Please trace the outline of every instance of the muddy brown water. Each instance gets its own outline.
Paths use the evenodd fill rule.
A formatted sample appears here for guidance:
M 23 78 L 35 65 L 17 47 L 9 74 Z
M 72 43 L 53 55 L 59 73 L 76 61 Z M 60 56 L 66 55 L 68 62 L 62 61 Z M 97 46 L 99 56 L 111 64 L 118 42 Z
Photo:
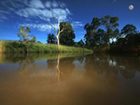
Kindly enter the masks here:
M 1 57 L 0 62 L 0 105 L 140 105 L 140 57 L 128 56 L 123 56 L 101 55 L 92 55 L 77 57 L 66 57 L 62 58 L 58 55 L 52 58 L 48 56 L 44 55 L 38 56 L 9 56 Z

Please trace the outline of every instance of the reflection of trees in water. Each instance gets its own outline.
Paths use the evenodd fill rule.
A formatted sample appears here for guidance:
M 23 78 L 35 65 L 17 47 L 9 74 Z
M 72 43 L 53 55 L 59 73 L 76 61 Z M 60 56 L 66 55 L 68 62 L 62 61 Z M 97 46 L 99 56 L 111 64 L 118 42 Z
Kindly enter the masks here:
M 64 58 L 60 60 L 59 65 L 59 69 L 61 70 L 62 76 L 61 74 L 61 79 L 65 78 L 65 79 L 69 77 L 72 73 L 75 67 L 73 63 L 74 59 L 75 58 Z
M 76 61 L 79 61 L 77 62 L 81 65 L 85 65 L 86 64 L 85 60 L 86 62 L 86 58 L 84 57 L 79 57 L 71 58 L 73 57 L 65 58 L 61 58 L 60 54 L 59 56 L 58 54 L 57 59 L 49 60 L 47 61 L 48 65 L 48 70 L 51 71 L 49 70 L 53 71 L 52 70 L 56 73 L 57 80 L 61 80 L 66 79 L 70 77 L 71 77 L 72 74 L 76 67 L 77 66 L 73 63 Z
M 48 77 L 53 79 L 56 78 L 57 80 L 61 80 L 64 76 L 64 78 L 68 77 L 69 74 L 70 76 L 75 67 L 73 63 L 73 60 L 74 62 L 75 58 L 61 58 L 61 55 L 59 54 L 55 57 L 57 58 L 49 59 L 47 61 L 47 58 L 43 57 L 45 58 L 41 57 L 42 58 L 46 60 L 46 62 L 47 67 L 43 68 L 43 70 L 45 69 L 47 70 L 42 73 L 46 73 L 46 76 L 50 76 Z M 42 64 L 35 62 L 38 61 L 39 61 L 40 55 L 36 56 L 38 55 L 20 55 L 22 56 L 18 56 L 12 57 L 10 61 L 19 64 L 19 68 L 18 69 L 20 72 L 21 73 L 25 75 L 25 74 L 29 74 L 34 72 L 37 69 L 38 71 L 39 67 L 38 69 L 37 67 Z M 79 62 L 83 63 L 82 59 L 79 58 Z
M 140 66 L 139 63 L 140 65 L 140 60 L 138 59 L 136 58 L 138 57 L 116 57 L 118 63 L 117 68 L 118 68 L 120 72 L 123 76 L 124 77 L 127 79 L 131 79 L 135 77 L 136 72 L 139 71 L 140 73 L 140 68 L 139 70 Z
M 23 59 L 18 60 L 19 67 L 18 71 L 19 69 L 19 72 L 25 74 L 23 73 L 29 72 L 33 70 L 35 70 L 36 67 L 35 60 L 36 57 L 32 55 L 33 56 L 29 55 L 25 55 L 23 58 Z
M 83 71 L 83 70 L 89 73 L 90 72 L 95 71 L 99 74 L 101 74 L 107 77 L 107 76 L 111 75 L 112 76 L 118 76 L 118 74 L 121 74 L 124 78 L 129 79 L 130 79 L 134 78 L 137 71 L 139 71 L 140 73 L 140 59 L 136 57 L 124 56 L 115 56 L 104 54 L 95 54 L 91 56 L 83 57 L 65 58 L 60 57 L 63 55 L 55 55 L 56 57 L 52 59 L 47 60 L 49 56 L 44 55 L 40 55 L 36 54 L 28 55 L 20 54 L 22 55 L 5 55 L 5 58 L 3 59 L 7 60 L 6 62 L 10 63 L 14 63 L 19 64 L 19 66 L 18 70 L 21 72 L 33 72 L 33 70 L 35 70 L 42 69 L 42 65 L 43 63 L 41 62 L 42 64 L 38 63 L 35 61 L 39 61 L 43 59 L 47 61 L 45 65 L 47 65 L 47 67 L 44 67 L 43 70 L 46 69 L 45 73 L 46 72 L 53 73 L 58 80 L 69 77 L 72 73 L 75 70 L 79 70 Z M 57 73 L 57 77 L 56 75 Z M 40 68 L 37 68 L 38 67 Z
M 85 71 L 86 59 L 86 57 L 84 56 L 80 56 L 82 57 L 76 57 L 74 61 L 73 60 L 73 64 L 75 65 L 75 68 L 76 70 Z
M 85 63 L 85 57 L 80 57 L 76 58 L 78 57 L 74 58 L 63 58 L 61 59 L 59 54 L 58 54 L 56 62 L 57 77 L 58 80 L 62 80 L 63 78 L 67 79 L 66 78 L 70 77 L 72 73 L 75 69 L 74 61 L 78 61 L 80 65 L 84 65 Z
M 53 57 L 45 54 L 46 55 L 36 54 L 32 54 L 28 55 L 28 54 L 11 55 L 7 54 L 4 59 L 7 61 L 5 62 L 17 64 L 17 69 L 19 73 L 23 76 L 40 76 L 42 75 L 54 80 L 55 79 L 60 80 L 64 78 L 67 78 L 73 74 L 71 73 L 75 70 L 76 66 L 76 65 L 72 62 L 77 61 L 79 65 L 83 65 L 85 64 L 85 58 L 81 57 L 67 57 L 67 58 L 61 54 L 55 54 L 55 57 L 53 54 Z M 84 66 L 80 66 L 82 67 Z
M 74 67 L 75 67 L 73 63 L 74 59 L 75 58 L 61 58 L 61 56 L 62 55 L 58 54 L 56 59 L 52 59 L 47 61 L 48 65 L 47 71 L 48 69 L 50 73 L 51 71 L 53 75 L 54 74 L 57 74 L 55 75 L 58 81 L 63 79 L 64 77 L 65 79 L 69 77 L 70 74 L 71 76 L 73 69 L 74 71 Z
M 5 58 L 4 56 L 5 62 L 15 63 L 19 63 L 27 59 L 28 60 L 33 61 L 39 57 L 41 55 L 37 54 L 29 54 L 31 55 L 27 54 L 5 54 Z
M 87 62 L 88 65 L 87 66 L 86 65 L 87 69 L 92 70 L 90 69 L 97 70 L 97 72 L 101 74 L 101 73 L 104 74 L 108 75 L 109 73 L 113 73 L 117 74 L 120 73 L 123 77 L 127 79 L 131 79 L 135 77 L 135 75 L 136 71 L 140 71 L 140 67 L 139 63 L 140 65 L 140 60 L 135 57 L 130 57 L 116 56 L 106 55 L 108 54 L 100 55 L 102 54 L 98 55 L 89 56 Z M 91 63 L 92 61 L 92 65 Z
M 57 75 L 56 73 L 57 77 L 58 81 L 59 81 L 61 76 L 60 63 L 60 54 L 58 54 L 57 61 L 56 70 L 57 68 Z
M 35 61 L 39 58 L 40 58 L 41 55 L 37 54 L 17 54 L 19 55 L 13 54 L 11 57 L 11 54 L 7 54 L 5 57 L 5 60 L 6 58 L 7 62 L 14 63 L 18 64 L 18 68 L 17 69 L 20 73 L 24 74 L 25 73 L 32 72 L 34 69 L 35 71 L 36 65 Z

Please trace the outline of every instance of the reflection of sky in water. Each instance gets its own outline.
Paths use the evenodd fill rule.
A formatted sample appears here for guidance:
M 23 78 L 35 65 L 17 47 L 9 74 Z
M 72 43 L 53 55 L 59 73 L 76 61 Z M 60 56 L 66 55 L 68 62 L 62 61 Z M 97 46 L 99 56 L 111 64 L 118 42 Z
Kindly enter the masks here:
M 88 71 L 87 67 L 90 67 L 89 70 L 93 70 L 92 69 L 97 71 L 108 72 L 108 70 L 110 71 L 114 71 L 118 72 L 119 71 L 121 75 L 125 78 L 134 78 L 137 73 L 137 71 L 140 71 L 139 59 L 136 57 L 124 57 L 106 56 L 108 55 L 102 56 L 97 56 L 93 55 L 95 56 L 84 57 L 80 57 L 61 59 L 60 57 L 60 62 L 59 67 L 60 71 L 64 72 L 68 70 L 66 69 L 73 71 L 71 70 L 80 71 Z M 16 60 L 14 58 L 10 59 L 4 59 L 3 63 L 1 64 L 0 65 L 0 69 L 1 73 L 3 71 L 27 71 L 37 75 L 41 74 L 42 75 L 47 74 L 44 72 L 50 73 L 50 75 L 55 75 L 57 71 L 57 55 L 55 59 L 51 59 L 43 58 L 42 55 L 40 60 L 39 57 L 31 57 L 31 60 L 30 57 L 25 57 L 21 59 L 20 58 Z M 10 62 L 12 63 L 9 63 Z
M 81 61 L 79 60 L 78 59 L 73 61 L 73 63 L 75 66 L 75 70 L 81 71 L 85 71 L 86 70 L 85 67 L 86 62 L 86 58 L 84 57 Z
M 40 61 L 35 61 L 35 63 L 34 63 L 36 67 L 36 70 L 46 70 L 47 67 L 48 69 L 48 65 L 47 60 L 38 60 Z
M 109 66 L 115 66 L 113 67 L 117 66 L 117 62 L 114 60 L 109 60 Z
M 51 59 L 49 60 L 43 56 L 43 59 L 26 57 L 26 59 L 20 59 L 16 61 L 12 61 L 13 59 L 9 60 L 9 62 L 3 62 L 3 64 L 0 64 L 0 99 L 5 101 L 0 101 L 0 105 L 7 105 L 2 103 L 9 103 L 8 105 L 16 105 L 9 102 L 17 101 L 21 102 L 18 105 L 26 105 L 25 101 L 26 102 L 31 102 L 31 105 L 39 105 L 38 103 L 43 104 L 49 102 L 53 102 L 56 104 L 48 104 L 51 105 L 64 105 L 63 102 L 65 102 L 65 105 L 73 105 L 73 103 L 78 102 L 74 105 L 84 105 L 82 104 L 89 105 L 95 101 L 97 101 L 97 105 L 110 105 L 110 99 L 114 103 L 118 103 L 115 105 L 120 105 L 118 101 L 119 100 L 124 103 L 122 105 L 138 105 L 133 103 L 139 103 L 140 90 L 139 92 L 140 86 L 140 72 L 139 67 L 140 69 L 139 60 L 136 58 L 132 59 L 128 57 L 117 57 L 113 56 L 109 57 L 107 55 L 103 56 L 99 56 L 90 56 L 82 57 L 68 58 L 60 59 L 59 63 L 57 62 L 59 57 L 55 59 Z M 60 72 L 58 72 L 58 68 L 55 66 L 59 67 Z
M 10 64 L 0 64 L 0 71 L 14 71 L 18 70 L 19 66 L 19 64 L 15 64 L 14 63 Z

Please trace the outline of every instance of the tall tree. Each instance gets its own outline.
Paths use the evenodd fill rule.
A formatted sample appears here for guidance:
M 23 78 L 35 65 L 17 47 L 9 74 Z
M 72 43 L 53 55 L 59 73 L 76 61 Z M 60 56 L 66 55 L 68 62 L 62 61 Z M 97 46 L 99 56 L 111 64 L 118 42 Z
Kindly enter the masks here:
M 105 33 L 105 31 L 103 29 L 98 29 L 95 37 L 96 43 L 96 45 L 100 45 L 104 43 L 104 39 L 103 41 Z
M 96 33 L 97 30 L 101 24 L 100 19 L 96 17 L 94 17 L 91 23 L 91 25 L 93 33 Z
M 118 29 L 119 23 L 118 25 L 119 18 L 118 17 L 105 16 L 101 19 L 102 23 L 103 27 L 104 26 L 106 30 L 106 34 L 104 38 L 106 39 L 104 39 L 106 43 L 109 43 L 109 39 L 115 37 L 116 35 L 116 33 Z
M 78 43 L 77 41 L 77 46 L 80 47 L 84 47 L 84 43 L 85 44 L 83 40 L 81 39 Z
M 56 36 L 57 40 L 57 44 L 59 48 L 60 42 L 60 34 L 61 34 L 63 30 L 60 29 L 60 26 L 61 22 L 68 21 L 70 17 L 70 13 L 71 14 L 69 10 L 70 9 L 66 9 L 62 11 L 63 10 L 60 10 L 54 6 L 53 5 L 49 5 L 51 6 L 47 9 L 51 10 L 50 14 L 51 16 L 47 19 L 45 19 L 49 22 L 47 23 L 50 24 L 51 28 L 54 29 L 53 31 Z M 58 2 L 55 3 L 59 4 L 57 5 L 61 7 L 60 3 Z
M 52 44 L 56 44 L 57 42 L 56 36 L 53 34 L 48 34 L 47 43 Z
M 135 26 L 131 24 L 126 24 L 128 25 L 125 25 L 121 31 L 121 34 L 127 35 L 130 34 L 136 34 L 137 32 L 137 28 Z
M 85 25 L 84 29 L 86 30 L 86 33 L 84 37 L 85 37 L 86 41 L 86 45 L 89 47 L 93 47 L 95 45 L 96 41 L 95 37 L 96 37 L 97 30 L 101 24 L 100 19 L 96 17 L 95 16 L 90 24 L 89 23 Z
M 93 37 L 91 24 L 87 23 L 84 27 L 84 28 L 86 31 L 86 33 L 84 37 L 85 38 L 86 46 L 90 48 L 93 47 L 94 43 L 94 37 Z
M 31 32 L 29 27 L 20 26 L 18 34 L 18 38 L 19 36 L 20 40 L 25 41 L 29 40 L 30 36 L 29 33 Z
M 35 43 L 37 40 L 35 36 L 32 36 L 31 41 L 31 42 Z
M 74 42 L 75 34 L 71 24 L 67 22 L 61 22 L 59 27 L 60 29 L 58 33 L 60 32 L 59 39 L 60 37 L 60 44 L 67 45 L 71 45 L 69 46 L 74 45 Z

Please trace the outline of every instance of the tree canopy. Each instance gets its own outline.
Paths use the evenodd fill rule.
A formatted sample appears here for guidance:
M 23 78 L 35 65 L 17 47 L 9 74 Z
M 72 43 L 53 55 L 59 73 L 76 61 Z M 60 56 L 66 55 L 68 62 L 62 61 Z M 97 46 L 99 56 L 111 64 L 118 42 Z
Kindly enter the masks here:
M 67 22 L 61 22 L 59 26 L 60 28 L 61 33 L 60 34 L 59 39 L 60 37 L 60 44 L 65 45 L 70 45 L 68 46 L 74 45 L 74 42 L 75 34 L 71 24 Z
M 119 18 L 117 17 L 105 16 L 101 18 L 93 17 L 95 18 L 93 18 L 91 23 L 87 23 L 84 28 L 86 31 L 85 37 L 86 41 L 86 45 L 89 47 L 93 47 L 97 45 L 106 44 L 108 44 L 110 39 L 113 38 L 119 34 L 119 28 L 118 30 L 119 23 L 118 25 Z
M 136 34 L 137 33 L 137 29 L 134 25 L 130 24 L 126 24 L 128 25 L 125 25 L 121 31 L 121 34 L 126 34 L 124 35 L 132 34 Z
M 57 42 L 56 36 L 53 34 L 48 34 L 47 43 L 52 44 L 56 44 Z
M 21 41 L 25 41 L 29 40 L 29 39 L 31 35 L 28 34 L 31 32 L 31 31 L 29 27 L 20 26 L 18 34 L 18 38 L 19 37 Z

